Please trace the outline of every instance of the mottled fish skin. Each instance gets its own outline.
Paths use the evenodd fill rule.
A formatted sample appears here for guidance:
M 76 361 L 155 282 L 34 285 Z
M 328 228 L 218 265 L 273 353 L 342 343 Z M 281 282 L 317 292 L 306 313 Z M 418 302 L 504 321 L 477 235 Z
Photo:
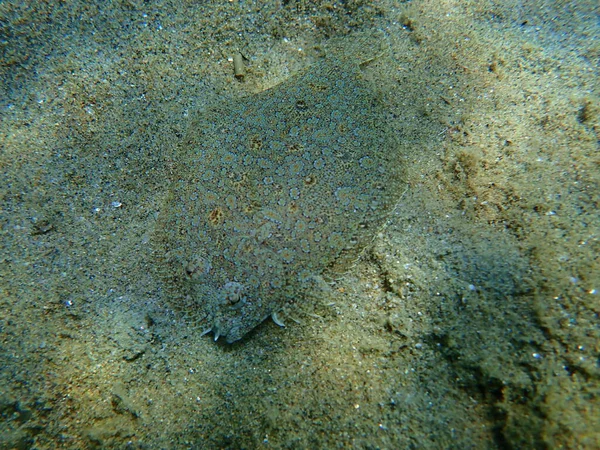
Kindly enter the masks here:
M 372 239 L 397 201 L 402 183 L 394 136 L 387 124 L 385 110 L 372 86 L 362 80 L 359 66 L 340 59 L 328 58 L 269 90 L 203 113 L 192 122 L 189 131 L 176 156 L 178 166 L 171 193 L 160 219 L 158 237 L 165 272 L 186 301 L 184 307 L 217 337 L 222 336 L 230 343 L 239 340 L 269 316 L 282 310 L 287 304 L 301 302 L 314 287 L 315 276 L 344 272 Z

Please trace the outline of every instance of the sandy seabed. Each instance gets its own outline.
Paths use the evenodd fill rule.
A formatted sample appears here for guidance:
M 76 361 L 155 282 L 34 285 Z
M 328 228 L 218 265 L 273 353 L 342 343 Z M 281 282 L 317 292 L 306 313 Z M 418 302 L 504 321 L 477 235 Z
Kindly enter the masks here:
M 391 1 L 131 2 L 1 2 L 0 13 L 0 449 L 150 448 L 365 448 L 372 449 L 425 448 L 600 448 L 600 306 L 599 233 L 600 34 L 597 2 Z M 285 329 L 268 320 L 237 344 L 213 343 L 169 294 L 158 268 L 154 232 L 177 162 L 177 149 L 193 116 L 217 103 L 227 105 L 276 85 L 319 60 L 333 41 L 355 52 L 366 79 L 373 79 L 399 137 L 398 160 L 406 172 L 406 184 L 387 223 L 350 271 L 318 289 L 285 318 Z M 246 75 L 236 79 L 232 60 L 243 54 Z

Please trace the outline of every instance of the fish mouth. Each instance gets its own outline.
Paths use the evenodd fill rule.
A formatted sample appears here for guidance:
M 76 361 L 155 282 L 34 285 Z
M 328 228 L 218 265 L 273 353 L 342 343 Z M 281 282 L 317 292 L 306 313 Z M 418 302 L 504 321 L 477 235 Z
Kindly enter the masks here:
M 223 318 L 216 320 L 213 324 L 211 328 L 203 333 L 206 334 L 213 333 L 213 338 L 215 342 L 221 338 L 224 338 L 227 343 L 231 344 L 240 340 L 246 336 L 251 331 L 268 318 L 273 316 L 272 314 L 268 314 L 256 321 L 240 323 L 239 318 L 232 319 L 228 320 Z M 283 322 L 279 321 L 278 325 Z

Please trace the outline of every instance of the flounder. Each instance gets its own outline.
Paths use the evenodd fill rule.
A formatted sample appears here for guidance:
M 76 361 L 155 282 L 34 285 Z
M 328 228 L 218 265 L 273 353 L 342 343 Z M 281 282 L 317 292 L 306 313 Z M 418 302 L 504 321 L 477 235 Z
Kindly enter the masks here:
M 394 133 L 389 126 L 385 107 L 373 85 L 365 81 L 359 66 L 343 58 L 328 57 L 271 89 L 197 114 L 176 154 L 177 165 L 169 197 L 160 217 L 157 234 L 163 270 L 174 290 L 173 299 L 217 339 L 222 335 L 229 343 L 239 340 L 269 316 L 281 325 L 278 313 L 288 305 L 303 301 L 314 288 L 316 277 L 337 275 L 347 269 L 373 237 L 397 202 L 403 181 Z

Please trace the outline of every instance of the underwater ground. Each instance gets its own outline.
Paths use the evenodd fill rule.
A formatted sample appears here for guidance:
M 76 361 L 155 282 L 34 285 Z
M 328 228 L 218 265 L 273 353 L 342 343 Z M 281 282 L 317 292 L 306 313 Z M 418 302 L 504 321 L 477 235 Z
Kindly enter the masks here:
M 504 448 L 600 448 L 600 214 L 600 96 L 600 9 L 595 1 L 300 1 L 135 1 L 3 1 L 0 10 L 0 449 L 138 448 L 142 449 L 237 448 L 499 449 Z M 391 216 L 348 271 L 301 299 L 279 327 L 269 319 L 236 344 L 212 341 L 167 287 L 155 230 L 167 199 L 189 123 L 216 104 L 232 113 L 241 100 L 275 86 L 322 60 L 332 42 L 353 53 L 398 135 L 397 160 L 405 176 Z M 242 54 L 245 75 L 235 77 L 233 58 Z

